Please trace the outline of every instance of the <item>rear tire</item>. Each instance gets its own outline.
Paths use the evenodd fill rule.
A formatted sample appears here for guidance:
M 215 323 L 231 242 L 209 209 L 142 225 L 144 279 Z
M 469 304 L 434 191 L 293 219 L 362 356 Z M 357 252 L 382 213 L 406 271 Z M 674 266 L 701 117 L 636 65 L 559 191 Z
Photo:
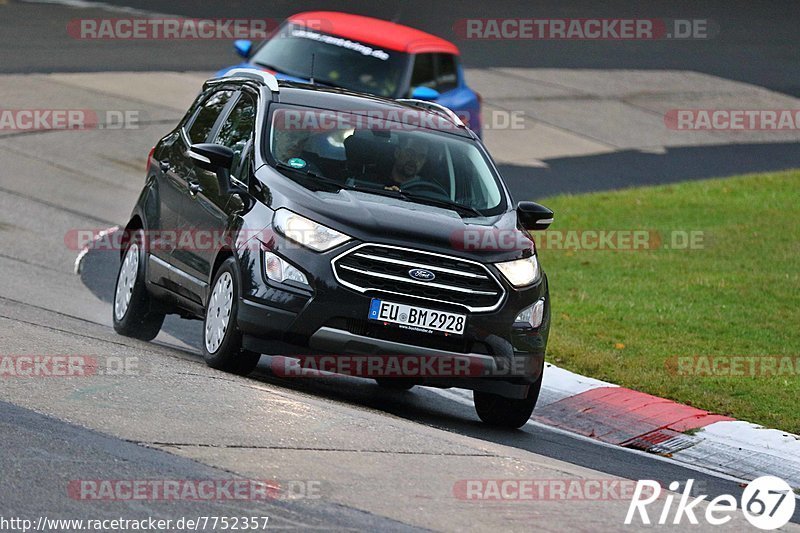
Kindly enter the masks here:
M 128 238 L 118 273 L 112 308 L 113 327 L 118 334 L 146 341 L 154 339 L 158 334 L 163 324 L 165 313 L 154 309 L 152 298 L 146 289 L 145 278 L 146 274 L 145 263 L 147 256 L 144 245 L 144 231 L 137 230 Z
M 415 385 L 415 383 L 407 381 L 403 379 L 393 378 L 374 378 L 379 387 L 389 390 L 400 391 L 406 391 L 412 389 Z
M 485 423 L 493 426 L 516 429 L 525 425 L 530 418 L 538 400 L 543 378 L 541 375 L 537 382 L 532 384 L 527 397 L 523 399 L 516 399 L 508 398 L 495 394 L 477 391 L 473 391 L 474 405 L 479 418 Z
M 212 368 L 239 375 L 249 375 L 258 365 L 261 354 L 242 349 L 242 335 L 236 324 L 239 296 L 239 276 L 234 258 L 228 258 L 222 263 L 215 276 L 205 313 L 202 348 L 205 361 Z

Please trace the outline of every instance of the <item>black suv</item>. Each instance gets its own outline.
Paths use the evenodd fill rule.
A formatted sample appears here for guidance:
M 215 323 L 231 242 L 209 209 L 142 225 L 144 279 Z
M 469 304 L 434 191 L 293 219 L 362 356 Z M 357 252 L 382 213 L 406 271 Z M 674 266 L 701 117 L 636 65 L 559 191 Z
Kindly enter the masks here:
M 203 354 L 209 366 L 244 375 L 254 370 L 262 354 L 283 355 L 295 362 L 323 356 L 329 361 L 366 356 L 368 372 L 350 372 L 377 380 L 381 386 L 404 390 L 416 385 L 471 388 L 479 418 L 496 426 L 519 427 L 528 420 L 539 396 L 550 320 L 549 292 L 529 231 L 547 229 L 554 213 L 533 202 L 514 203 L 481 141 L 450 110 L 429 102 L 385 99 L 312 84 L 280 82 L 265 72 L 236 70 L 210 81 L 177 127 L 155 145 L 149 157 L 146 183 L 125 229 L 113 309 L 114 330 L 123 335 L 149 340 L 157 335 L 167 313 L 204 320 Z M 393 357 L 400 374 L 374 371 Z M 408 362 L 424 360 L 426 372 Z

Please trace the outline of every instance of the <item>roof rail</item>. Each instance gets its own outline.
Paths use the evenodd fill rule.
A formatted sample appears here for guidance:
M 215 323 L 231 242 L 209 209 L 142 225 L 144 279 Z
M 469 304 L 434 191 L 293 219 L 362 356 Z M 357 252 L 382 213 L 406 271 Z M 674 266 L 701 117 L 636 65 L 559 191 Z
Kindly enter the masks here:
M 457 126 L 466 128 L 466 126 L 457 114 L 447 107 L 440 104 L 424 100 L 414 99 L 398 99 L 395 101 L 402 103 L 442 115 L 449 119 Z
M 258 81 L 265 85 L 274 93 L 280 92 L 277 78 L 273 74 L 259 70 L 246 68 L 237 68 L 229 71 L 222 77 L 227 78 L 233 77 L 250 79 Z

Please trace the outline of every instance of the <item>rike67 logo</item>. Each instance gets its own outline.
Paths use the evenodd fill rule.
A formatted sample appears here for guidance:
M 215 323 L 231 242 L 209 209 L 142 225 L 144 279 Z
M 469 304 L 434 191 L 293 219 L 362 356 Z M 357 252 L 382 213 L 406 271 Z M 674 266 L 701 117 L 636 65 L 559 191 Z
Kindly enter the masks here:
M 774 476 L 762 476 L 749 483 L 743 492 L 739 503 L 733 495 L 723 494 L 708 502 L 702 516 L 709 525 L 723 525 L 731 521 L 740 502 L 742 512 L 749 523 L 760 530 L 775 530 L 787 524 L 794 514 L 796 503 L 794 492 L 787 482 Z M 709 496 L 705 495 L 691 498 L 694 480 L 690 479 L 686 484 L 673 511 L 675 495 L 669 494 L 661 498 L 661 486 L 657 481 L 643 480 L 638 481 L 624 523 L 630 525 L 639 521 L 648 526 L 652 522 L 647 507 L 659 500 L 663 501 L 663 507 L 655 515 L 654 523 L 661 525 L 669 524 L 680 525 L 685 517 L 691 525 L 697 525 L 701 509 L 695 508 Z M 681 487 L 676 480 L 669 485 L 669 490 L 675 492 Z M 635 519 L 638 511 L 638 521 Z

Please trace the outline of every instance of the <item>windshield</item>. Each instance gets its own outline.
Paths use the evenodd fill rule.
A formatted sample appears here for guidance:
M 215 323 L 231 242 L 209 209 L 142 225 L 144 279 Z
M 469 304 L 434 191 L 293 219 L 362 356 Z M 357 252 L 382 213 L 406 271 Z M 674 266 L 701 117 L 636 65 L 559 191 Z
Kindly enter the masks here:
M 363 43 L 290 24 L 285 27 L 254 54 L 252 61 L 258 64 L 291 76 L 306 79 L 311 79 L 312 54 L 314 59 L 314 75 L 315 81 L 356 91 L 390 97 L 398 96 L 399 86 L 408 62 L 408 55 L 401 52 L 381 49 L 367 43 Z
M 504 197 L 498 177 L 484 154 L 473 140 L 404 123 L 378 119 L 373 111 L 370 115 L 345 113 L 293 106 L 277 106 L 272 112 L 268 151 L 287 175 L 301 173 L 308 179 L 375 194 L 394 195 L 406 200 L 429 204 L 482 216 L 498 214 L 505 209 Z M 408 110 L 412 114 L 429 115 L 417 110 Z

